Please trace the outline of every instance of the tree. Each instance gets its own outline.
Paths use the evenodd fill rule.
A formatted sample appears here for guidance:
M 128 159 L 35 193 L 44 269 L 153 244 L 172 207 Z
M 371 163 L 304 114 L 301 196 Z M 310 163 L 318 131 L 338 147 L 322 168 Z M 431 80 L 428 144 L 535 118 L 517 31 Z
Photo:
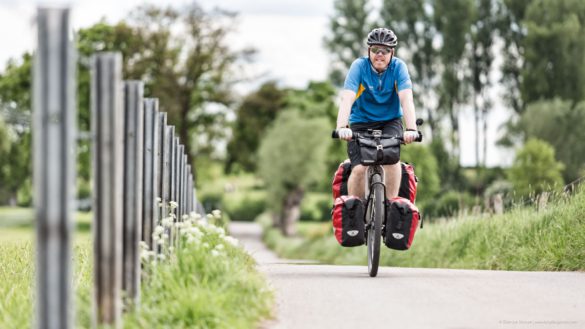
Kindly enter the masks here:
M 484 167 L 487 156 L 487 114 L 492 105 L 490 100 L 484 92 L 491 84 L 489 76 L 492 67 L 493 57 L 492 48 L 497 24 L 496 7 L 494 0 L 476 0 L 474 3 L 474 20 L 470 30 L 471 34 L 471 58 L 470 63 L 471 69 L 471 78 L 473 89 L 473 102 L 475 121 L 475 137 L 476 165 Z M 480 157 L 480 128 L 483 133 L 482 157 Z
M 32 57 L 29 53 L 25 53 L 20 60 L 10 60 L 0 78 L 0 113 L 5 121 L 4 133 L 6 137 L 2 142 L 6 151 L 4 159 L 0 161 L 0 194 L 4 194 L 11 204 L 16 204 L 19 190 L 24 189 L 30 190 L 26 182 L 26 178 L 31 176 L 31 135 L 30 131 L 31 103 L 31 77 Z
M 80 46 L 84 54 L 105 50 L 120 50 L 124 56 L 124 76 L 129 79 L 142 79 L 145 83 L 145 95 L 159 98 L 161 110 L 168 112 L 169 123 L 177 127 L 177 132 L 185 146 L 186 152 L 193 167 L 195 157 L 215 157 L 215 146 L 226 139 L 227 126 L 226 115 L 230 111 L 228 107 L 234 100 L 231 90 L 231 85 L 243 77 L 234 78 L 239 65 L 249 60 L 254 51 L 247 49 L 236 51 L 228 46 L 226 37 L 230 34 L 234 26 L 235 14 L 217 9 L 207 13 L 196 3 L 192 3 L 186 7 L 177 9 L 171 7 L 164 9 L 149 5 L 134 10 L 130 18 L 113 26 L 108 26 L 103 22 L 79 32 Z M 178 29 L 184 33 L 174 33 Z
M 585 2 L 578 0 L 533 0 L 526 10 L 525 24 L 527 32 L 524 42 L 525 47 L 524 64 L 521 74 L 523 83 L 521 89 L 523 102 L 527 104 L 534 101 L 558 97 L 569 100 L 574 104 L 585 99 L 585 40 Z
M 524 44 L 524 39 L 526 35 L 526 29 L 523 22 L 525 18 L 527 8 L 534 0 L 502 0 L 498 2 L 498 13 L 497 18 L 498 32 L 504 42 L 504 47 L 502 51 L 504 62 L 502 68 L 502 83 L 505 88 L 504 98 L 512 108 L 519 116 L 524 110 L 524 105 L 523 98 L 520 91 L 522 83 L 521 73 L 525 49 Z
M 473 9 L 471 0 L 437 0 L 435 3 L 434 11 L 435 24 L 442 38 L 442 45 L 439 51 L 439 56 L 443 63 L 444 67 L 441 78 L 442 82 L 439 91 L 439 99 L 438 110 L 446 113 L 452 128 L 450 135 L 450 144 L 451 154 L 459 161 L 459 112 L 457 106 L 461 104 L 466 98 L 466 89 L 464 84 L 466 64 L 464 60 L 467 42 L 466 38 L 469 34 Z
M 440 116 L 435 110 L 432 100 L 437 97 L 437 78 L 440 74 L 438 56 L 438 50 L 433 45 L 434 40 L 437 33 L 433 18 L 433 4 L 431 0 L 418 0 L 408 1 L 384 0 L 381 12 L 384 26 L 391 28 L 396 34 L 399 41 L 396 54 L 400 57 L 405 56 L 407 60 L 415 94 L 414 100 L 417 108 L 417 112 L 426 113 L 426 123 L 430 128 L 432 138 L 441 136 Z
M 556 158 L 562 162 L 566 168 L 563 174 L 566 183 L 570 182 L 578 178 L 584 174 L 585 166 L 585 145 L 582 140 L 585 140 L 585 130 L 581 128 L 585 126 L 585 100 L 572 107 L 572 101 L 557 99 L 533 103 L 527 106 L 527 109 L 521 117 L 519 126 L 521 130 L 528 139 L 535 138 L 545 141 L 551 145 L 555 149 Z
M 286 91 L 278 88 L 276 82 L 272 81 L 263 84 L 257 91 L 251 93 L 245 98 L 236 111 L 236 120 L 232 129 L 233 135 L 227 147 L 227 152 L 226 171 L 231 172 L 235 165 L 244 170 L 249 171 L 255 171 L 257 162 L 257 150 L 261 140 L 264 136 L 266 128 L 273 122 L 279 112 L 284 108 L 286 100 Z
M 508 173 L 509 179 L 514 188 L 516 195 L 524 197 L 528 196 L 533 193 L 538 194 L 562 185 L 563 182 L 561 174 L 564 166 L 555 160 L 555 150 L 551 145 L 544 141 L 536 139 L 529 139 L 526 143 L 517 153 L 516 157 L 513 164 Z
M 335 0 L 334 5 L 334 13 L 330 20 L 330 32 L 324 41 L 327 48 L 333 58 L 330 74 L 330 79 L 335 85 L 340 86 L 343 84 L 345 76 L 352 62 L 363 54 L 364 46 L 364 41 L 368 33 L 371 29 L 371 25 L 368 19 L 368 14 L 371 10 L 368 0 Z
M 259 157 L 258 174 L 265 180 L 267 191 L 267 204 L 273 212 L 274 224 L 282 230 L 283 234 L 289 236 L 296 233 L 296 224 L 300 215 L 300 206 L 306 190 L 317 183 L 326 175 L 325 168 L 325 154 L 331 142 L 331 138 L 322 138 L 330 132 L 330 127 L 327 121 L 321 118 L 307 119 L 296 109 L 292 108 L 280 113 L 274 123 L 268 130 L 263 139 L 259 151 Z

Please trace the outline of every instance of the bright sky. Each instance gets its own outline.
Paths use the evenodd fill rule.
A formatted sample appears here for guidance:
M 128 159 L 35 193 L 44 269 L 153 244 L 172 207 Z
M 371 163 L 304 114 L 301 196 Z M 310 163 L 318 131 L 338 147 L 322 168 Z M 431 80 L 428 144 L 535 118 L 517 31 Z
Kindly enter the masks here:
M 310 80 L 326 80 L 328 67 L 328 55 L 323 46 L 323 38 L 328 29 L 328 21 L 333 12 L 333 0 L 199 0 L 198 3 L 206 9 L 217 7 L 239 12 L 237 34 L 232 35 L 230 40 L 236 48 L 251 46 L 259 51 L 255 62 L 249 71 L 255 74 L 264 74 L 263 79 L 276 79 L 284 86 L 304 88 Z M 32 50 L 34 46 L 34 17 L 37 5 L 70 5 L 72 9 L 72 22 L 74 30 L 92 25 L 104 16 L 109 23 L 114 23 L 125 17 L 135 7 L 146 2 L 161 6 L 170 4 L 176 6 L 186 3 L 185 1 L 159 0 L 79 0 L 43 2 L 31 0 L 0 0 L 0 71 L 9 58 L 18 58 L 23 52 Z M 495 148 L 496 128 L 506 119 L 502 108 L 496 104 L 497 109 L 490 119 L 488 154 L 487 164 L 491 166 L 511 163 L 511 154 Z M 461 163 L 468 166 L 475 162 L 474 149 L 473 116 L 468 110 L 460 116 L 460 126 L 464 129 L 461 135 Z

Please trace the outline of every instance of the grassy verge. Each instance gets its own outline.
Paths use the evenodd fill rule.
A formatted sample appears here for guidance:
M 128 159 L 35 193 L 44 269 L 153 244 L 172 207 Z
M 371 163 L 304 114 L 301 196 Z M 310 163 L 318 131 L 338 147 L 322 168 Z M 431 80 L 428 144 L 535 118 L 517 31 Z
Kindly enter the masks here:
M 222 230 L 212 225 L 191 227 L 190 232 L 200 232 L 164 260 L 151 260 L 145 264 L 145 278 L 142 283 L 141 304 L 135 311 L 124 315 L 124 328 L 255 328 L 259 321 L 270 316 L 273 302 L 273 294 L 268 288 L 264 277 L 256 271 L 253 259 L 234 243 L 232 239 L 224 235 Z M 0 328 L 26 328 L 32 325 L 34 301 L 34 236 L 32 227 L 0 227 L 0 258 L 2 262 L 0 269 L 0 322 Z M 78 231 L 74 240 L 74 283 L 76 298 L 76 328 L 91 328 L 92 257 L 91 235 L 85 225 L 77 224 Z
M 385 248 L 381 254 L 381 264 L 385 266 L 459 268 L 474 269 L 568 271 L 585 271 L 585 189 L 572 196 L 561 198 L 551 203 L 546 209 L 538 211 L 533 208 L 518 208 L 499 216 L 470 217 L 453 219 L 448 221 L 425 224 L 424 229 L 418 231 L 412 248 L 408 251 L 396 251 Z M 277 230 L 267 229 L 264 236 L 265 242 L 282 257 L 312 259 L 333 264 L 366 264 L 366 247 L 344 248 L 339 246 L 332 233 L 331 223 L 306 225 L 301 231 L 301 236 L 291 239 L 282 237 Z

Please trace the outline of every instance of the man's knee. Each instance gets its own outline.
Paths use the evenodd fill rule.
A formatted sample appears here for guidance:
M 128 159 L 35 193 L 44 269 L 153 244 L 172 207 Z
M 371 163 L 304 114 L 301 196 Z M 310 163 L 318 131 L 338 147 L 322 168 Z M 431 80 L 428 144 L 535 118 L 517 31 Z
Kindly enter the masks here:
M 365 174 L 366 168 L 366 167 L 362 165 L 358 165 L 354 167 L 352 167 L 352 173 L 351 171 L 352 176 L 354 174 L 358 176 L 363 176 Z

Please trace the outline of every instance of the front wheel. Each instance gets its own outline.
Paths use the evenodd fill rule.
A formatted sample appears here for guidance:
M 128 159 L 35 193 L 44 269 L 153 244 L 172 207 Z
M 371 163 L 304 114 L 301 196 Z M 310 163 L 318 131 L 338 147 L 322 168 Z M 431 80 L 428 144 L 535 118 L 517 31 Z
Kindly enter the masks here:
M 369 217 L 368 220 L 367 244 L 368 254 L 368 269 L 370 277 L 375 277 L 378 271 L 380 251 L 382 221 L 384 214 L 384 186 L 381 179 L 381 175 L 377 174 L 373 174 L 371 181 L 371 187 L 373 191 L 371 198 L 368 203 L 369 210 L 367 213 Z

